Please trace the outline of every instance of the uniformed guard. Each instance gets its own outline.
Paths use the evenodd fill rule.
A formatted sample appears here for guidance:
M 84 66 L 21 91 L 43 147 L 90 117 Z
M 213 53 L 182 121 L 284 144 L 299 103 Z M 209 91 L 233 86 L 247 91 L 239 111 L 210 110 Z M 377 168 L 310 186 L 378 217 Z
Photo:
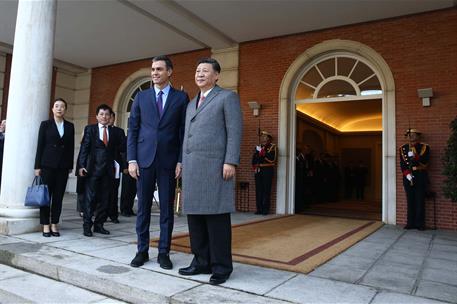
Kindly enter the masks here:
M 421 133 L 416 129 L 410 129 L 404 134 L 410 141 L 399 148 L 400 160 L 400 165 L 403 175 L 403 183 L 407 198 L 407 225 L 403 228 L 408 229 L 414 229 L 425 230 L 425 196 L 428 179 L 427 172 L 427 167 L 429 162 L 430 152 L 430 146 L 419 141 Z
M 254 214 L 261 214 L 265 215 L 269 213 L 272 182 L 277 155 L 277 146 L 272 143 L 272 135 L 265 131 L 261 131 L 261 145 L 256 146 L 252 160 L 252 165 L 255 172 L 256 196 L 256 206 L 257 210 Z

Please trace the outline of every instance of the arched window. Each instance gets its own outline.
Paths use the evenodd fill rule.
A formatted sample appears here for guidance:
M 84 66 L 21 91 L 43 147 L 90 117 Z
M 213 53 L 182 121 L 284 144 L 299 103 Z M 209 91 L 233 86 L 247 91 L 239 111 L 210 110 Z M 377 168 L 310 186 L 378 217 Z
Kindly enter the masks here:
M 305 71 L 296 88 L 295 93 L 295 102 L 312 99 L 327 99 L 331 100 L 344 98 L 355 99 L 382 98 L 382 88 L 379 80 L 376 74 L 367 64 L 356 58 L 353 58 L 347 55 L 338 55 L 330 57 L 325 57 L 313 64 Z
M 133 90 L 129 97 L 129 99 L 126 110 L 127 114 L 130 113 L 131 109 L 134 99 L 138 92 L 148 89 L 151 87 L 151 81 L 149 80 L 144 80 L 144 81 L 138 84 Z

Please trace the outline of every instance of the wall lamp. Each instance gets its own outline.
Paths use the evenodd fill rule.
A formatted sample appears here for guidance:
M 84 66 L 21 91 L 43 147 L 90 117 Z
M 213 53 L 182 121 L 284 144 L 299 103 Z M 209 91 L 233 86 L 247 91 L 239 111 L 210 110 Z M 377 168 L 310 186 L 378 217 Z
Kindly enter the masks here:
M 259 116 L 259 111 L 261 107 L 261 105 L 256 101 L 250 101 L 248 102 L 249 108 L 253 110 L 253 115 L 255 116 Z
M 426 88 L 424 89 L 419 89 L 417 90 L 418 94 L 418 97 L 422 98 L 422 103 L 423 107 L 428 107 L 431 105 L 430 100 L 431 97 L 433 97 L 433 92 L 432 88 Z

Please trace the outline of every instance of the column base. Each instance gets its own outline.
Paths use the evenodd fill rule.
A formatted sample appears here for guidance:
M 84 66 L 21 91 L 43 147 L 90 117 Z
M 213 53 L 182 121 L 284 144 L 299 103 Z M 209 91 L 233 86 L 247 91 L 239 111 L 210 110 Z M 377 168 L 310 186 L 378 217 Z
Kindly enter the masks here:
M 0 235 L 15 235 L 33 232 L 41 231 L 41 226 L 38 219 L 34 218 L 14 218 L 0 217 Z

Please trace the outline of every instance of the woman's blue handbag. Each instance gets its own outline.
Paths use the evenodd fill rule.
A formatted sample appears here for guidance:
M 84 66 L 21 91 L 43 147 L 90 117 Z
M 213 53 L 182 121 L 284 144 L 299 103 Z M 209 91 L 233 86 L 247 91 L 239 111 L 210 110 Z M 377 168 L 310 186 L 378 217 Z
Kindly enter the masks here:
M 47 185 L 43 184 L 40 176 L 35 176 L 32 185 L 27 189 L 27 193 L 25 199 L 25 206 L 36 207 L 44 207 L 50 205 L 50 197 Z

